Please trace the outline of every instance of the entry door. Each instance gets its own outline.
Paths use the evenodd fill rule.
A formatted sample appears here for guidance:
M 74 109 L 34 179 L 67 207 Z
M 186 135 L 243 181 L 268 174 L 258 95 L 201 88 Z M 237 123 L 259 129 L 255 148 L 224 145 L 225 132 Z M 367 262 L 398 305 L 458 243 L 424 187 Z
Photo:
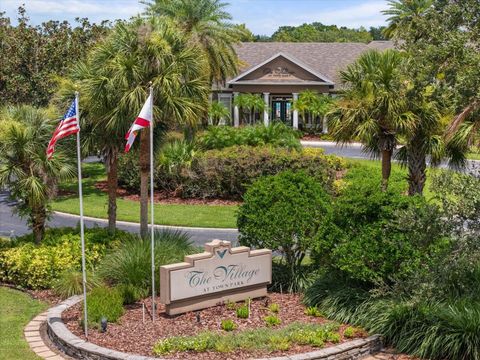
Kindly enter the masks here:
M 275 99 L 273 100 L 272 101 L 272 119 L 275 120 L 280 120 L 288 125 L 292 125 L 292 108 L 291 110 L 292 105 L 291 101 L 282 99 L 282 100 Z

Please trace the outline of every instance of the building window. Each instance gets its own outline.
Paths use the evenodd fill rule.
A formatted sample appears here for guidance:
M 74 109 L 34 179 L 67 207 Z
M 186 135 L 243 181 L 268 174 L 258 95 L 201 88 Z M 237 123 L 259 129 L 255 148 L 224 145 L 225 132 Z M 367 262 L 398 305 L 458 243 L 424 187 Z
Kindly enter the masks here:
M 232 94 L 227 94 L 221 93 L 219 94 L 218 95 L 218 101 L 221 103 L 229 110 L 230 116 L 232 119 Z M 220 123 L 223 125 L 224 125 L 227 123 L 227 119 L 222 119 Z

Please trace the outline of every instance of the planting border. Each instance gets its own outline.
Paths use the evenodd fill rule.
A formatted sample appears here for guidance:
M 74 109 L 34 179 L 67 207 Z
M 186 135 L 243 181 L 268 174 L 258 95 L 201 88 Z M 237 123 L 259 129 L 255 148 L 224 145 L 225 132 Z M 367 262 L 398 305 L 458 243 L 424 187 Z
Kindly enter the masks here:
M 49 337 L 57 347 L 67 354 L 75 358 L 85 360 L 162 360 L 159 358 L 147 357 L 139 355 L 129 354 L 101 347 L 81 339 L 69 331 L 62 320 L 62 312 L 81 301 L 82 296 L 73 296 L 60 304 L 48 310 L 47 317 L 47 332 Z M 257 360 L 355 360 L 360 359 L 368 355 L 373 354 L 381 350 L 383 345 L 380 335 L 374 335 L 364 339 L 359 339 L 347 342 L 342 344 L 311 352 L 280 357 L 260 359 Z

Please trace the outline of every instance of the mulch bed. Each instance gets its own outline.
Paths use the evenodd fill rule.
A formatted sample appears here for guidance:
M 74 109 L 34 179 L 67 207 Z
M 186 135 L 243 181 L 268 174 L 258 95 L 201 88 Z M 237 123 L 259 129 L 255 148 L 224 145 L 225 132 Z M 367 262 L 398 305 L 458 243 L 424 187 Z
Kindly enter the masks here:
M 154 202 L 158 204 L 171 204 L 194 205 L 238 205 L 242 202 L 239 201 L 223 199 L 211 199 L 191 198 L 193 199 L 182 198 L 178 196 L 173 192 L 161 191 L 156 190 L 154 194 Z M 117 196 L 123 199 L 135 201 L 141 200 L 139 194 L 132 193 L 125 189 L 119 187 L 117 190 Z M 108 190 L 106 181 L 100 181 L 95 184 L 95 187 L 102 192 L 107 192 Z
M 142 322 L 142 304 L 140 303 L 127 307 L 126 311 L 117 324 L 108 324 L 106 334 L 94 329 L 89 331 L 89 341 L 101 346 L 129 353 L 153 356 L 152 350 L 155 343 L 160 339 L 178 335 L 187 336 L 195 335 L 202 331 L 209 330 L 224 333 L 221 329 L 220 324 L 222 319 L 233 319 L 238 326 L 237 331 L 266 327 L 263 318 L 269 314 L 266 304 L 277 303 L 280 307 L 278 315 L 282 322 L 280 327 L 285 326 L 293 322 L 304 322 L 321 324 L 329 321 L 323 318 L 304 315 L 305 309 L 301 302 L 300 296 L 296 294 L 288 294 L 270 293 L 267 298 L 252 300 L 250 318 L 246 319 L 238 319 L 234 310 L 228 310 L 225 305 L 221 305 L 200 311 L 200 322 L 197 322 L 196 314 L 192 312 L 170 317 L 165 314 L 163 305 L 159 305 L 159 311 L 156 321 L 152 323 L 148 311 L 151 307 L 150 299 L 144 300 L 147 313 L 145 323 Z M 218 360 L 231 359 L 240 360 L 258 357 L 285 355 L 313 351 L 319 349 L 307 345 L 303 346 L 294 345 L 287 351 L 282 352 L 250 351 L 237 351 L 225 354 L 211 351 L 199 353 L 188 352 L 178 353 L 163 357 L 175 359 Z M 79 337 L 84 338 L 79 322 L 81 304 L 77 305 L 63 312 L 63 319 L 70 331 Z M 351 340 L 342 338 L 341 342 Z M 366 332 L 360 336 L 367 336 Z M 334 345 L 328 343 L 324 346 Z M 341 328 L 340 333 L 344 333 Z

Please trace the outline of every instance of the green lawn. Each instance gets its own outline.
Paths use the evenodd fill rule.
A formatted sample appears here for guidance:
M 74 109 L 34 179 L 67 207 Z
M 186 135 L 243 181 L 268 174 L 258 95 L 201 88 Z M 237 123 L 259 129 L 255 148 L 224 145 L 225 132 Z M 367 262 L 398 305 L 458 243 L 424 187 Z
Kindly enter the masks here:
M 236 228 L 236 206 L 196 205 L 164 204 L 155 204 L 155 223 L 163 225 L 171 225 L 197 227 Z M 84 179 L 83 183 L 84 199 L 84 215 L 99 218 L 107 218 L 107 194 L 95 188 L 95 182 L 106 179 L 103 164 L 83 164 Z M 121 199 L 117 199 L 117 220 L 135 222 L 139 222 L 140 207 L 139 202 Z M 79 207 L 77 195 L 58 197 L 52 204 L 52 210 L 75 214 L 79 214 Z M 75 180 L 68 183 L 61 184 L 60 189 L 77 192 L 77 184 Z
M 27 360 L 39 358 L 29 347 L 23 336 L 23 329 L 31 319 L 45 309 L 47 305 L 39 301 L 33 299 L 28 295 L 19 291 L 3 287 L 0 287 L 0 358 L 5 359 L 18 359 Z
M 467 158 L 471 160 L 480 160 L 480 153 L 474 152 L 467 154 Z

